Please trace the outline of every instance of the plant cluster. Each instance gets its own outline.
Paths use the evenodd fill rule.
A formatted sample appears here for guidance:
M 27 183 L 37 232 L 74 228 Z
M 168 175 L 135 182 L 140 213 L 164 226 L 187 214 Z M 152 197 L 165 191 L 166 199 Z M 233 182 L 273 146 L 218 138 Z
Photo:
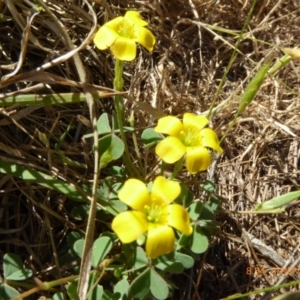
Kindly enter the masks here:
M 21 259 L 15 254 L 7 253 L 3 260 L 3 276 L 0 287 L 1 299 L 19 299 L 41 291 L 50 291 L 54 300 L 63 299 L 67 295 L 55 288 L 60 285 L 65 285 L 67 294 L 70 299 L 147 299 L 151 297 L 158 299 L 167 299 L 176 290 L 176 286 L 172 281 L 172 274 L 179 274 L 192 269 L 196 261 L 200 261 L 201 255 L 208 249 L 210 240 L 218 231 L 219 225 L 216 219 L 216 213 L 221 210 L 223 198 L 219 195 L 214 182 L 205 179 L 197 183 L 197 193 L 190 188 L 190 184 L 200 172 L 208 170 L 216 156 L 223 153 L 222 144 L 227 134 L 240 116 L 252 101 L 266 76 L 270 76 L 285 64 L 276 65 L 271 69 L 269 60 L 260 68 L 247 87 L 238 107 L 234 118 L 220 141 L 217 134 L 210 126 L 214 101 L 208 116 L 202 116 L 189 112 L 184 112 L 181 117 L 169 115 L 161 117 L 142 132 L 141 137 L 137 136 L 133 113 L 128 117 L 124 107 L 124 100 L 122 95 L 124 83 L 123 72 L 126 62 L 136 59 L 138 43 L 151 52 L 154 48 L 156 41 L 155 34 L 145 27 L 149 24 L 135 11 L 127 11 L 124 17 L 120 16 L 106 23 L 98 30 L 93 39 L 95 46 L 101 50 L 109 49 L 114 57 L 115 64 L 114 91 L 114 111 L 111 117 L 106 113 L 101 114 L 95 125 L 97 141 L 92 150 L 97 159 L 95 190 L 89 186 L 84 184 L 76 186 L 38 171 L 15 165 L 12 169 L 9 163 L 2 162 L 0 171 L 30 181 L 37 180 L 38 184 L 66 195 L 77 202 L 71 213 L 75 218 L 88 220 L 85 235 L 74 230 L 68 233 L 65 253 L 59 257 L 64 264 L 77 260 L 81 260 L 81 265 L 72 267 L 72 275 L 49 282 L 42 282 L 35 277 L 35 285 L 29 284 L 27 280 L 33 276 L 33 271 L 23 267 Z M 280 208 L 300 196 L 300 192 L 296 191 L 261 204 L 255 209 L 267 213 L 281 212 Z M 69 159 L 60 150 L 60 146 L 71 127 L 70 125 L 58 143 L 56 150 L 62 160 L 67 164 L 84 167 L 78 163 Z M 143 159 L 145 151 L 152 151 L 155 155 L 156 168 L 152 171 Z M 103 222 L 105 230 L 94 240 L 95 217 Z M 40 140 L 47 146 L 48 141 L 46 136 L 40 134 Z M 84 139 L 95 138 L 95 133 L 83 135 Z M 16 287 L 22 287 L 27 291 L 20 294 Z M 86 195 L 92 195 L 89 199 Z

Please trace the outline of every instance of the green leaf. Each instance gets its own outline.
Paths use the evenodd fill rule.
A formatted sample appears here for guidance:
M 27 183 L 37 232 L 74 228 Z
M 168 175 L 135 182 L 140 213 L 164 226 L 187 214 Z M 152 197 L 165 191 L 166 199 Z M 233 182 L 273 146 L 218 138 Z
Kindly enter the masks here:
M 169 291 L 168 286 L 166 282 L 154 269 L 155 268 L 151 268 L 150 277 L 151 282 L 150 287 L 151 292 L 154 297 L 159 300 L 162 299 L 162 300 L 167 298 L 169 293 Z
M 183 254 L 179 252 L 175 252 L 175 254 L 174 259 L 178 262 L 179 262 L 183 265 L 185 269 L 187 269 L 191 268 L 194 264 L 194 260 L 191 256 L 184 254 Z
M 71 211 L 71 215 L 75 218 L 81 220 L 87 220 L 88 218 L 90 208 L 90 204 L 79 204 L 81 205 L 76 205 Z M 97 219 L 102 218 L 107 215 L 104 215 L 104 213 L 106 213 L 102 208 L 98 207 L 97 208 L 96 213 L 96 217 Z
M 107 211 L 108 212 L 113 215 L 116 215 L 123 211 L 127 210 L 127 205 L 122 202 L 118 199 L 118 192 L 120 189 L 122 184 L 120 183 L 115 183 L 112 178 L 106 178 L 97 190 L 97 198 L 99 203 L 103 206 L 104 206 Z
M 156 132 L 155 132 L 153 128 L 148 128 L 144 130 L 141 136 L 142 141 L 145 145 L 145 147 L 150 147 L 163 139 L 163 136 L 160 134 Z
M 118 166 L 113 166 L 108 169 L 109 174 L 117 178 L 119 178 L 124 179 L 126 175 L 126 173 L 124 169 Z
M 272 210 L 284 207 L 291 202 L 299 197 L 300 197 L 300 191 L 293 191 L 272 199 L 264 202 L 260 204 L 258 204 L 255 208 L 256 211 L 272 211 Z
M 88 218 L 90 205 L 86 204 L 82 204 L 84 205 L 78 205 L 74 207 L 71 211 L 71 215 L 78 220 L 86 220 Z
M 178 274 L 183 272 L 184 268 L 185 269 L 191 268 L 194 264 L 194 259 L 190 256 L 179 252 L 175 252 L 170 254 L 161 256 L 156 259 L 156 263 L 154 263 L 154 266 L 159 269 L 165 271 Z
M 71 300 L 78 300 L 77 288 L 78 284 L 78 280 L 74 281 L 72 281 L 67 287 L 67 293 L 70 299 Z
M 126 132 L 133 132 L 135 129 L 133 127 L 127 126 L 123 126 L 123 131 Z M 120 129 L 116 129 L 115 131 L 114 129 L 114 133 L 119 133 L 120 131 Z
M 93 267 L 98 267 L 101 262 L 109 252 L 111 250 L 113 243 L 110 237 L 106 236 L 104 236 L 97 239 L 96 239 L 93 245 L 92 259 L 92 263 Z M 80 239 L 75 242 L 73 248 L 76 253 L 79 257 L 82 257 L 83 250 L 84 244 L 84 239 Z
M 210 207 L 213 212 L 218 211 L 216 210 L 221 210 L 221 206 L 222 202 L 226 201 L 225 200 L 224 198 L 218 195 L 216 195 L 212 194 L 212 196 L 211 194 L 207 203 Z
M 191 251 L 197 254 L 204 253 L 207 249 L 209 245 L 209 243 L 208 239 L 199 226 L 194 226 L 193 235 L 192 233 L 192 238 Z
M 300 298 L 300 293 L 298 292 L 293 292 L 291 293 L 286 293 L 282 295 L 280 295 L 274 298 L 271 299 L 273 300 L 299 300 Z
M 134 258 L 134 268 L 137 269 L 141 268 L 147 265 L 148 263 L 148 259 L 144 250 L 140 247 L 136 247 L 136 250 Z
M 123 279 L 117 283 L 114 287 L 114 292 L 115 294 L 118 293 L 120 294 L 119 299 L 123 299 L 123 296 L 127 296 L 128 295 L 129 285 L 128 281 L 125 279 Z
M 175 260 L 174 256 L 174 252 L 172 252 L 169 254 L 160 256 L 156 259 L 152 261 L 152 262 L 155 267 L 155 268 L 168 272 L 178 274 L 182 273 L 184 269 L 183 265 L 179 262 Z
M 83 235 L 77 232 L 73 231 L 69 232 L 71 233 L 68 233 L 66 238 L 68 243 L 64 243 L 59 255 L 59 261 L 62 267 L 72 263 L 74 260 L 78 260 L 78 255 L 75 251 L 74 249 L 74 245 L 77 240 L 83 239 Z M 74 265 L 73 269 L 72 267 L 72 272 L 76 273 L 76 275 L 79 271 L 80 267 L 79 265 Z
M 236 116 L 240 115 L 252 101 L 255 97 L 263 82 L 266 76 L 270 66 L 270 63 L 266 63 L 268 64 L 263 65 L 247 86 L 240 102 L 238 109 L 236 113 Z
M 74 243 L 73 248 L 77 255 L 81 258 L 82 258 L 82 256 L 84 245 L 84 239 L 79 239 L 81 240 L 78 240 Z
M 155 263 L 155 267 L 161 270 L 172 273 L 177 274 L 179 274 L 183 272 L 184 271 L 184 267 L 180 262 L 168 261 L 162 261 L 156 264 Z
M 130 297 L 143 298 L 149 294 L 150 289 L 150 285 L 151 279 L 150 280 L 151 273 L 151 269 L 147 268 L 147 269 L 135 278 L 132 282 L 129 289 L 129 295 Z
M 4 283 L 0 285 L 0 290 L 1 300 L 9 300 L 14 298 L 20 295 L 20 294 L 17 290 L 12 287 L 11 287 L 5 283 Z
M 189 213 L 191 219 L 193 220 L 197 220 L 199 217 L 203 209 L 203 205 L 202 203 L 198 201 L 199 202 L 195 202 L 190 205 L 187 209 Z
M 119 159 L 122 155 L 124 151 L 124 144 L 122 140 L 115 135 L 109 135 L 102 137 L 98 142 L 98 147 L 100 159 L 100 168 L 103 168 L 107 166 L 107 164 L 114 160 L 115 160 Z
M 192 203 L 194 195 L 193 197 L 193 195 L 186 185 L 187 184 L 180 184 L 181 190 L 181 191 L 180 195 L 176 198 L 174 202 L 179 204 L 185 207 L 187 207 Z
M 216 188 L 213 181 L 209 180 L 205 180 L 201 182 L 200 187 L 201 188 L 206 191 L 212 193 L 212 192 L 216 192 Z
M 102 299 L 103 291 L 103 287 L 97 284 L 95 287 L 94 284 L 96 281 L 97 280 L 96 273 L 94 273 L 90 276 L 89 287 L 89 295 L 87 299 L 89 300 Z M 93 290 L 90 292 L 91 287 Z
M 211 207 L 206 203 L 204 205 L 203 203 L 203 208 L 200 215 L 199 215 L 198 219 L 201 220 L 215 220 L 215 214 Z
M 53 295 L 52 300 L 64 300 L 64 296 L 62 292 L 58 293 L 57 293 Z
M 74 243 L 78 240 L 82 239 L 83 237 L 80 233 L 75 231 L 72 231 L 67 234 L 67 241 L 70 248 L 73 248 Z
M 110 133 L 111 133 L 112 130 L 110 125 L 109 122 L 108 115 L 107 113 L 103 113 L 99 118 L 97 122 L 97 130 L 99 135 Z
M 4 276 L 6 280 L 14 280 L 16 281 L 23 280 L 27 279 L 31 277 L 33 273 L 30 269 L 25 269 L 24 270 L 22 261 L 19 256 L 11 253 L 8 253 L 4 255 L 3 262 L 3 266 Z
M 120 298 L 120 294 L 118 293 L 112 294 L 110 291 L 104 290 L 103 295 L 101 300 L 121 300 L 121 299 L 124 300 L 121 298 Z
M 113 243 L 111 239 L 107 236 L 102 236 L 95 240 L 95 241 L 93 245 L 92 258 L 92 263 L 93 267 L 98 267 L 99 265 L 104 259 L 111 249 L 113 245 Z
M 175 249 L 176 251 L 183 247 L 183 246 L 187 246 L 190 245 L 190 244 L 192 240 L 192 234 L 188 236 L 187 236 L 183 234 L 182 234 L 179 239 L 177 244 L 176 245 L 176 249 Z
M 97 278 L 95 273 L 91 273 L 93 274 L 90 274 L 89 282 L 88 291 L 92 288 L 94 289 L 89 293 L 88 300 L 93 300 L 97 299 L 101 300 L 102 299 L 103 291 L 103 287 L 99 285 L 96 285 L 94 288 L 93 286 L 96 281 Z M 77 288 L 78 286 L 78 280 L 74 280 L 68 285 L 67 289 L 67 293 L 70 299 L 71 300 L 78 300 Z
M 19 281 L 27 279 L 31 277 L 32 277 L 33 273 L 30 269 L 23 269 L 19 270 L 7 277 L 6 276 L 6 280 L 10 280 Z
M 18 255 L 11 253 L 7 253 L 4 255 L 3 262 L 3 270 L 5 279 L 6 279 L 12 274 L 22 269 L 23 269 L 23 263 L 21 259 Z
M 25 180 L 29 182 L 32 182 L 41 186 L 54 190 L 66 195 L 76 201 L 86 201 L 86 197 L 79 192 L 74 185 L 60 180 L 56 178 L 41 172 L 19 165 L 1 160 L 0 161 L 0 173 L 8 174 Z
M 99 118 L 97 121 L 97 129 L 98 135 L 100 135 L 107 134 L 112 132 L 112 130 L 109 123 L 108 115 L 107 113 L 103 113 Z M 86 140 L 86 138 L 91 138 L 93 137 L 93 133 L 90 133 L 83 136 Z

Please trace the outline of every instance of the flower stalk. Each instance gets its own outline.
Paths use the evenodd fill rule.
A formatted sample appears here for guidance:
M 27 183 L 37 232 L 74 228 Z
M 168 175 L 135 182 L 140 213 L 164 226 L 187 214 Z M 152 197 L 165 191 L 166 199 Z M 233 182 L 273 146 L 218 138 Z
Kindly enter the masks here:
M 117 94 L 114 98 L 114 104 L 117 116 L 117 120 L 121 138 L 124 144 L 124 153 L 123 157 L 125 165 L 127 169 L 130 174 L 139 178 L 141 177 L 140 173 L 134 165 L 131 159 L 127 142 L 125 134 L 123 127 L 124 123 L 124 106 L 123 97 Z M 123 61 L 116 59 L 115 68 L 114 89 L 117 91 L 122 91 L 124 83 L 123 78 Z

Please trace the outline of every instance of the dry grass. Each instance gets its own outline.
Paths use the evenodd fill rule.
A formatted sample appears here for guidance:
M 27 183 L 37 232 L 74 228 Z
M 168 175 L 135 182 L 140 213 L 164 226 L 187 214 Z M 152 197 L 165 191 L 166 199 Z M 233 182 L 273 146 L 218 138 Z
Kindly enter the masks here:
M 177 295 L 177 299 L 219 299 L 236 293 L 249 291 L 275 285 L 279 280 L 290 281 L 300 276 L 275 274 L 275 268 L 283 268 L 285 263 L 293 264 L 299 256 L 299 202 L 292 203 L 282 215 L 257 215 L 237 212 L 253 210 L 256 204 L 285 193 L 299 189 L 299 136 L 300 132 L 299 61 L 288 65 L 272 78 L 265 81 L 255 100 L 240 118 L 224 143 L 224 154 L 218 159 L 214 173 L 210 177 L 218 184 L 219 192 L 226 200 L 223 206 L 225 211 L 217 217 L 221 225 L 220 234 L 213 239 L 211 246 L 201 261 L 188 276 L 192 278 L 190 295 L 185 288 L 185 276 L 174 280 L 183 292 Z M 212 124 L 221 137 L 233 117 L 244 88 L 256 71 L 256 65 L 270 55 L 275 63 L 283 54 L 277 46 L 293 47 L 299 45 L 300 4 L 298 0 L 283 1 L 265 0 L 258 2 L 239 48 L 239 53 L 229 71 L 224 85 L 217 95 L 217 89 L 231 56 L 237 36 L 233 34 L 241 30 L 252 4 L 250 0 L 200 1 L 196 0 L 158 1 L 94 1 L 93 7 L 98 16 L 99 25 L 116 15 L 123 15 L 128 8 L 139 10 L 157 37 L 157 44 L 152 54 L 140 49 L 137 60 L 126 65 L 125 85 L 131 96 L 138 101 L 148 103 L 167 114 L 181 115 L 186 111 L 201 113 L 208 110 L 212 100 L 217 96 L 217 105 L 222 107 L 212 117 Z M 80 138 L 92 129 L 81 121 L 89 119 L 87 105 L 82 103 L 69 105 L 22 107 L 15 105 L 0 110 L 1 141 L 0 146 L 0 159 L 26 165 L 71 182 L 88 182 L 92 179 L 93 165 L 91 146 Z M 69 215 L 74 203 L 57 193 L 6 175 L 1 175 L 0 226 L 0 255 L 10 252 L 18 254 L 42 281 L 60 276 L 53 260 L 53 253 L 60 250 L 67 232 L 72 229 L 83 230 L 86 226 Z M 26 54 L 19 74 L 31 71 L 67 52 L 67 46 L 49 14 L 42 10 L 33 20 Z M 1 77 L 13 71 L 20 54 L 22 34 L 30 8 L 26 0 L 14 1 L 0 1 L 1 14 L 7 18 L 1 22 L 0 37 L 1 43 L 0 66 Z M 67 31 L 75 47 L 79 46 L 90 32 L 93 22 L 83 1 L 51 1 L 47 2 L 48 7 Z M 100 52 L 91 44 L 79 52 L 92 84 L 111 88 L 113 80 L 113 62 L 109 52 Z M 11 83 L 1 89 L 1 93 L 26 92 L 26 88 L 33 86 L 33 91 L 40 93 L 80 91 L 80 85 L 71 87 L 58 82 L 35 86 L 38 82 L 25 80 Z M 63 154 L 86 165 L 84 170 L 64 165 L 55 152 L 55 145 L 73 119 L 74 125 L 62 146 Z M 78 82 L 78 74 L 71 58 L 46 70 L 51 73 Z M 138 110 L 136 116 L 136 127 L 142 129 L 156 122 L 146 111 Z M 111 100 L 100 101 L 98 116 L 103 111 L 111 113 L 112 107 Z M 38 132 L 46 133 L 51 144 L 48 152 L 39 138 Z M 262 251 L 267 245 L 274 250 L 273 259 Z M 265 269 L 265 274 L 254 272 L 254 268 Z M 300 270 L 300 261 L 294 267 Z M 274 258 L 275 253 L 284 259 Z M 286 290 L 298 290 L 298 286 Z M 258 239 L 262 244 L 259 249 Z M 127 103 L 129 109 L 133 104 Z

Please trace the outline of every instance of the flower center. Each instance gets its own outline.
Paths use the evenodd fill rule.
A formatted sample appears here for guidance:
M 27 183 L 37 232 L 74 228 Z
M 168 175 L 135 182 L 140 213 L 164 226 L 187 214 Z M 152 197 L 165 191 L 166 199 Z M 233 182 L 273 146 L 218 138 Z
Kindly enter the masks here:
M 162 205 L 153 204 L 149 205 L 146 205 L 144 208 L 146 217 L 149 222 L 154 224 L 167 225 L 168 223 L 168 215 L 167 211 L 166 206 Z
M 183 144 L 187 147 L 202 146 L 202 138 L 200 133 L 199 130 L 191 128 L 183 132 L 182 130 L 180 133 L 180 137 L 179 137 Z
M 131 22 L 125 19 L 124 19 L 120 26 L 119 26 L 118 30 L 118 34 L 123 37 L 131 39 L 134 39 L 134 24 Z

